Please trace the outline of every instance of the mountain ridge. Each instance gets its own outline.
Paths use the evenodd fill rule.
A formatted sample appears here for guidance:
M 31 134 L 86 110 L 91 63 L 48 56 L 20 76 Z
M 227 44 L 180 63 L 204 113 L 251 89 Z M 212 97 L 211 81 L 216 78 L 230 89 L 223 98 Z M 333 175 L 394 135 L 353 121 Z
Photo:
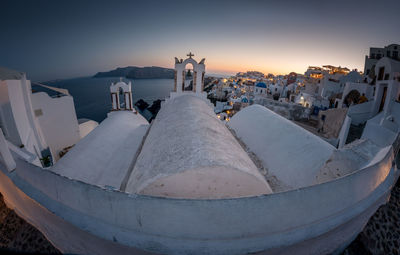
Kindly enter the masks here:
M 98 77 L 122 77 L 134 79 L 170 79 L 174 78 L 174 69 L 154 66 L 143 67 L 131 66 L 125 67 L 118 67 L 115 69 L 109 71 L 96 73 L 93 77 L 97 78 Z

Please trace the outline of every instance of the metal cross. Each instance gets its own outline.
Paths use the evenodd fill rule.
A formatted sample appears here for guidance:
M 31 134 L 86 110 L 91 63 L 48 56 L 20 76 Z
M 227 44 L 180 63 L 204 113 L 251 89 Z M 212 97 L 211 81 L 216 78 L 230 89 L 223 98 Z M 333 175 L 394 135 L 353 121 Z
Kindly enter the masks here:
M 190 53 L 186 55 L 190 58 L 193 58 L 191 57 L 195 55 L 190 52 Z

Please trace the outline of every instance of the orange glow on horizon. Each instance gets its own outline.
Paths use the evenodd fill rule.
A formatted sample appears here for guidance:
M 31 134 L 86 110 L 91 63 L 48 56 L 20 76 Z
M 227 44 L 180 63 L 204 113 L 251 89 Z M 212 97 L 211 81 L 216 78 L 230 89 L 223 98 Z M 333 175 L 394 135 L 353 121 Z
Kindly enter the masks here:
M 363 72 L 364 66 L 364 57 L 368 52 L 369 48 L 357 48 L 342 49 L 338 46 L 335 52 L 330 49 L 328 45 L 312 44 L 314 43 L 307 44 L 303 42 L 300 46 L 293 47 L 293 45 L 281 44 L 266 45 L 255 47 L 248 46 L 248 47 L 243 46 L 239 48 L 229 44 L 222 52 L 219 47 L 203 49 L 199 47 L 192 47 L 195 49 L 181 49 L 177 50 L 175 45 L 173 46 L 157 50 L 156 54 L 147 53 L 144 50 L 140 56 L 134 55 L 124 55 L 125 66 L 133 65 L 142 66 L 158 66 L 170 68 L 174 68 L 174 57 L 185 59 L 187 58 L 186 54 L 190 51 L 194 53 L 194 59 L 199 62 L 202 58 L 206 58 L 206 73 L 232 75 L 238 72 L 253 71 L 263 72 L 265 74 L 271 73 L 275 75 L 281 74 L 283 75 L 292 72 L 303 74 L 309 66 L 318 66 L 329 65 L 346 67 L 351 70 L 356 69 Z M 121 62 L 115 64 L 121 66 Z M 133 58 L 136 64 L 132 63 Z

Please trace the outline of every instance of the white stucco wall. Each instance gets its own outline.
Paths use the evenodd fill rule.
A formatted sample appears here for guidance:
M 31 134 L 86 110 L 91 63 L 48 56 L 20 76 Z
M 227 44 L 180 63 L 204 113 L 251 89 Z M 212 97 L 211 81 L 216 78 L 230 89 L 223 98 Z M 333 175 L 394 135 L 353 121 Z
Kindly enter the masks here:
M 321 95 L 323 97 L 329 97 L 340 92 L 342 88 L 337 76 L 331 75 L 326 75 L 321 81 L 321 88 L 322 86 Z M 334 79 L 338 81 L 333 81 L 329 80 L 329 78 L 333 78 Z
M 75 111 L 74 102 L 72 96 L 65 96 L 54 98 L 49 97 L 47 93 L 41 92 L 32 94 L 32 105 L 35 112 L 41 111 L 41 115 L 34 116 L 38 119 L 44 137 L 56 162 L 59 158 L 59 152 L 65 148 L 78 142 L 80 138 L 79 127 Z
M 16 168 L 16 164 L 14 159 L 9 149 L 7 140 L 4 137 L 2 129 L 0 127 L 0 161 L 5 165 L 7 170 L 10 171 L 14 170 Z
M 343 147 L 345 145 L 348 135 L 352 120 L 347 114 L 344 121 L 344 122 L 340 130 L 339 137 L 339 142 L 338 147 L 339 149 Z
M 13 115 L 13 119 L 15 123 L 21 143 L 22 144 L 15 144 L 18 146 L 24 145 L 27 150 L 41 158 L 41 151 L 47 147 L 47 144 L 45 140 L 40 126 L 37 119 L 34 116 L 32 105 L 31 90 L 30 81 L 25 79 L 25 75 L 22 80 L 7 80 L 6 84 L 8 88 L 8 94 Z
M 357 125 L 358 125 L 367 121 L 372 115 L 372 110 L 375 103 L 374 100 L 359 104 L 353 105 L 348 108 L 348 115 L 352 120 L 352 124 Z
M 350 91 L 355 90 L 359 92 L 361 97 L 362 93 L 363 95 L 364 93 L 368 100 L 373 100 L 373 96 L 374 86 L 367 83 L 359 83 L 347 82 L 345 86 L 343 91 L 342 98 L 338 106 L 340 108 L 343 106 L 345 97 L 349 94 Z
M 259 105 L 252 105 L 242 110 L 234 115 L 228 125 L 235 131 L 237 136 L 247 145 L 250 150 L 256 154 L 266 168 L 270 175 L 275 175 L 279 181 L 292 188 L 298 188 L 307 186 L 312 184 L 317 172 L 330 156 L 335 149 L 334 147 L 320 138 L 264 107 Z
M 9 99 L 7 82 L 5 81 L 0 81 L 0 128 L 2 128 L 4 134 L 7 140 L 8 140 L 17 145 L 23 144 L 22 143 L 22 142 L 17 129 L 12 110 L 10 101 Z
M 375 74 L 379 82 L 379 71 L 381 67 L 385 67 L 384 68 L 383 80 L 385 77 L 387 73 L 388 75 L 388 80 L 393 80 L 394 76 L 396 72 L 400 72 L 400 61 L 398 61 L 391 59 L 387 57 L 384 57 L 377 61 L 375 68 Z

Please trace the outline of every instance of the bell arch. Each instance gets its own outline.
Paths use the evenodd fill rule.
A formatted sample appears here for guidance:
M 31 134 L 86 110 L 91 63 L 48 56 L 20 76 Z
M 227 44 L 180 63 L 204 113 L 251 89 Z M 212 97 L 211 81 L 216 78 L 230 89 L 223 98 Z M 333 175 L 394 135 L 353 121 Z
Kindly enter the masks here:
M 188 62 L 184 67 L 183 79 L 182 86 L 182 91 L 194 91 L 195 90 L 196 80 L 194 66 L 192 63 Z M 189 88 L 191 85 L 191 89 L 189 90 Z
M 182 59 L 175 58 L 175 75 L 174 92 L 180 93 L 184 92 L 185 74 L 185 68 L 187 64 L 191 64 L 193 67 L 193 83 L 192 92 L 197 93 L 202 93 L 204 89 L 204 80 L 205 70 L 204 57 L 199 63 L 194 59 L 192 58 L 193 54 L 191 53 L 187 54 L 188 58 L 184 60 Z
M 119 82 L 115 83 L 114 83 L 110 86 L 110 90 L 112 106 L 112 111 L 126 110 L 133 111 L 132 94 L 131 86 L 131 82 L 130 81 L 127 85 L 126 83 L 122 81 L 122 77 Z M 119 96 L 122 91 L 123 99 L 126 105 L 122 106 L 121 105 L 120 98 Z

